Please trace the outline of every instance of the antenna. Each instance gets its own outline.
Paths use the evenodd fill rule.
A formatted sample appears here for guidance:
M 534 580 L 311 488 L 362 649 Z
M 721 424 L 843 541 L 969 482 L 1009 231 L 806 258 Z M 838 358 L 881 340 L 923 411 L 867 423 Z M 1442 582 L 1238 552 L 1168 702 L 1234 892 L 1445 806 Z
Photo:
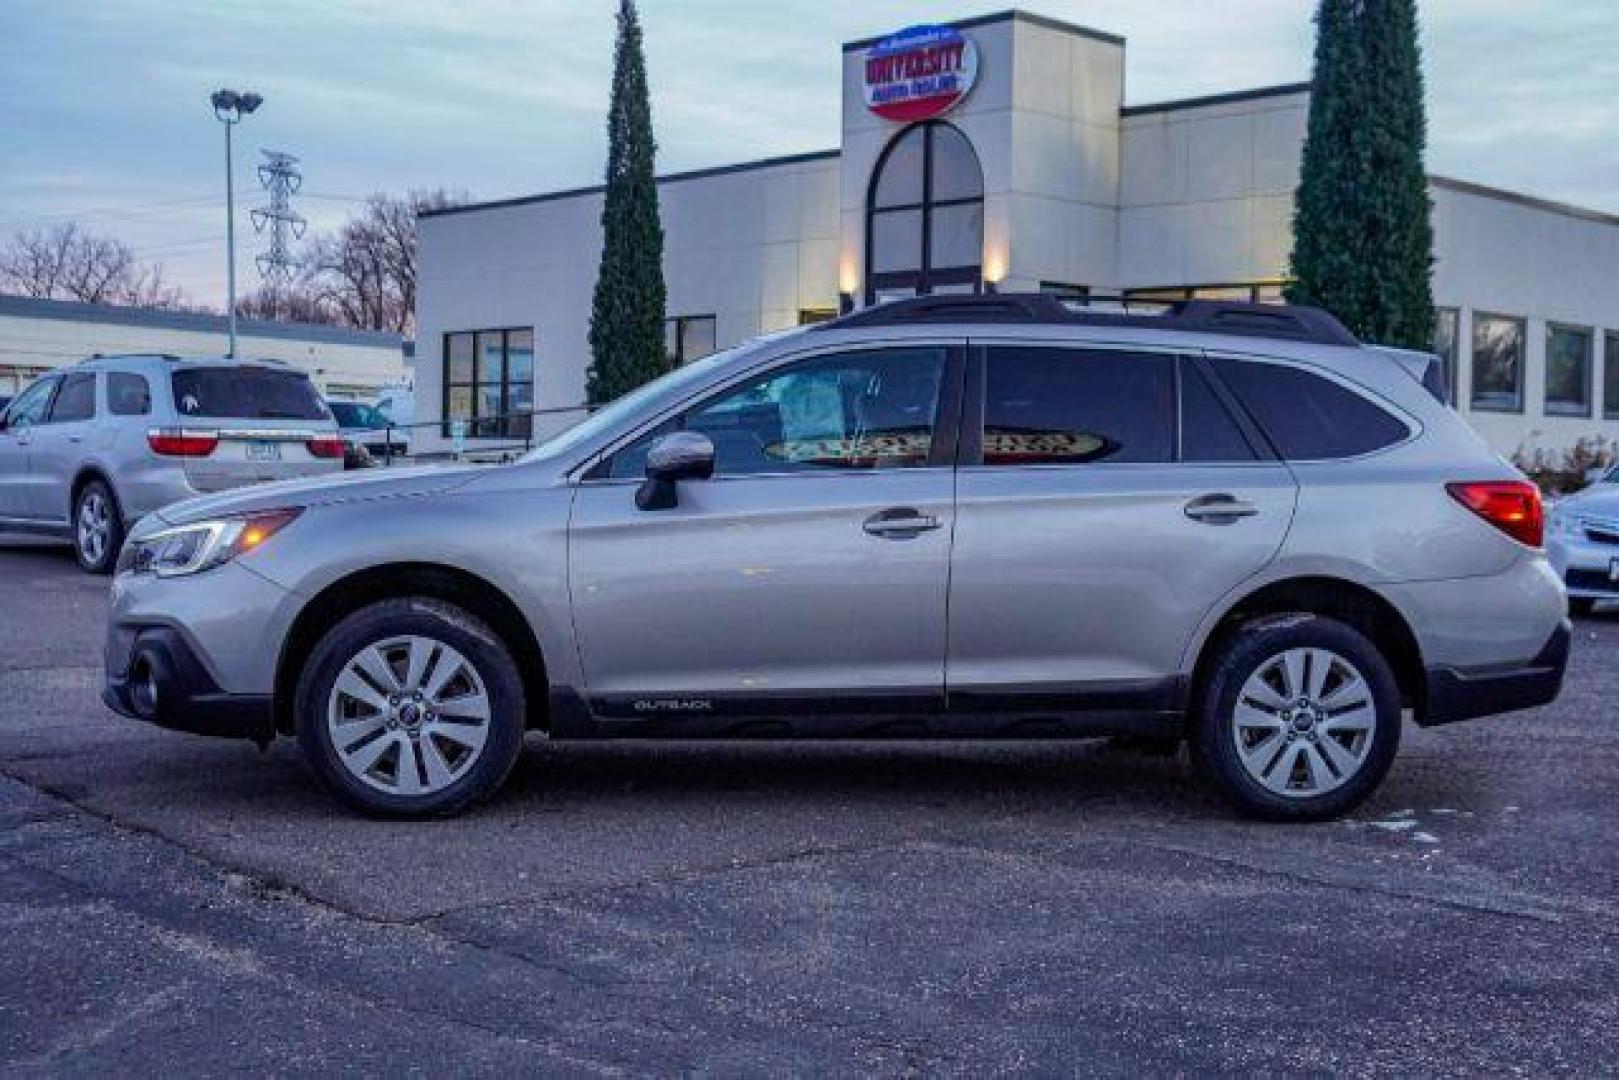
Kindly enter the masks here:
M 298 167 L 298 158 L 288 153 L 265 149 L 262 153 L 266 160 L 257 167 L 258 176 L 269 197 L 269 205 L 253 209 L 251 217 L 255 231 L 269 234 L 269 251 L 256 257 L 256 265 L 271 290 L 271 318 L 279 316 L 280 296 L 291 283 L 298 261 L 289 251 L 289 240 L 301 240 L 307 228 L 307 220 L 291 208 L 290 199 L 301 187 L 303 177 Z

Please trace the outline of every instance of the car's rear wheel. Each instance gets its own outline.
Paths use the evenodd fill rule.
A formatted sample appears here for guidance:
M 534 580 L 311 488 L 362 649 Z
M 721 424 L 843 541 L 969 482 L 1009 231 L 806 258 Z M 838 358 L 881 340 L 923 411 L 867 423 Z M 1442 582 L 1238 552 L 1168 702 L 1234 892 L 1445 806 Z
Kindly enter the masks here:
M 466 610 L 436 599 L 411 598 L 374 603 L 344 618 L 315 645 L 299 680 L 296 699 L 298 735 L 306 760 L 328 788 L 350 807 L 378 816 L 413 817 L 451 814 L 492 793 L 506 779 L 521 750 L 526 712 L 522 678 L 508 648 L 488 626 Z
M 81 569 L 94 574 L 107 574 L 113 571 L 124 536 L 124 528 L 118 504 L 110 487 L 103 480 L 93 479 L 85 484 L 78 494 L 73 511 L 73 536 L 76 557 Z
M 1585 597 L 1569 597 L 1568 604 L 1570 614 L 1577 617 L 1588 617 L 1594 613 L 1596 602 L 1595 598 Z
M 1196 704 L 1194 750 L 1218 789 L 1244 813 L 1272 820 L 1321 820 L 1341 815 L 1363 801 L 1384 778 L 1398 749 L 1401 721 L 1400 693 L 1388 661 L 1371 641 L 1350 626 L 1329 618 L 1301 613 L 1262 618 L 1241 626 L 1220 644 Z

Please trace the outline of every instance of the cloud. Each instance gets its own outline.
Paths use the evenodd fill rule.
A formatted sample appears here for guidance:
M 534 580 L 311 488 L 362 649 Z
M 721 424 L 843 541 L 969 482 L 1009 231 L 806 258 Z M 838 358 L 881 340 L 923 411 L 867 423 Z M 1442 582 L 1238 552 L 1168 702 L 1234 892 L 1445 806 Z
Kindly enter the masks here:
M 168 253 L 172 271 L 211 300 L 218 289 L 207 245 L 221 187 L 220 136 L 205 97 L 217 85 L 243 85 L 264 93 L 267 105 L 238 131 L 243 163 L 267 145 L 302 157 L 310 190 L 349 196 L 440 185 L 492 198 L 594 183 L 600 175 L 613 37 L 613 5 L 607 0 L 464 0 L 416 4 L 389 0 L 283 0 L 273 5 L 217 0 L 122 0 L 117 4 L 7 0 L 7 63 L 0 66 L 0 142 L 8 152 L 0 178 L 0 223 L 109 207 L 130 244 Z M 1430 110 L 1430 166 L 1438 172 L 1618 211 L 1619 21 L 1609 0 L 1428 0 L 1420 6 Z M 937 0 L 641 0 L 662 169 L 677 170 L 837 145 L 840 43 L 915 22 L 978 14 L 980 6 L 941 7 Z M 1298 80 L 1310 75 L 1313 0 L 1033 0 L 1030 9 L 1127 37 L 1126 100 L 1137 103 Z M 305 201 L 310 218 L 340 217 L 345 203 Z M 167 209 L 148 205 L 167 199 L 202 199 Z M 255 195 L 244 163 L 242 197 Z

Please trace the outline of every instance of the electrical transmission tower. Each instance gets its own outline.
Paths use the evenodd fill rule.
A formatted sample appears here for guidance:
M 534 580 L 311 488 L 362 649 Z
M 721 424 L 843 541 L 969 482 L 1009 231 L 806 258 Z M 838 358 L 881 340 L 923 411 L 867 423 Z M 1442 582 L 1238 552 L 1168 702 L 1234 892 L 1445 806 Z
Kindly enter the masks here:
M 269 204 L 252 210 L 252 221 L 256 232 L 269 234 L 269 250 L 256 258 L 257 267 L 271 290 L 271 317 L 279 317 L 280 298 L 290 284 L 298 262 L 290 250 L 288 243 L 302 238 L 307 228 L 307 220 L 291 208 L 290 199 L 301 188 L 302 178 L 297 157 L 280 151 L 261 150 L 266 160 L 258 166 L 258 176 L 269 197 Z

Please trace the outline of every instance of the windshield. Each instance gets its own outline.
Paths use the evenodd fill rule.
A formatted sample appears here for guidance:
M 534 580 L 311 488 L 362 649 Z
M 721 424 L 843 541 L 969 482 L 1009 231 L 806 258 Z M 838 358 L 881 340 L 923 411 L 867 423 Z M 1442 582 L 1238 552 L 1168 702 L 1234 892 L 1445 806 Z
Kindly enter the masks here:
M 244 366 L 191 368 L 174 372 L 171 377 L 174 405 L 182 416 L 314 420 L 326 420 L 329 414 L 310 380 L 300 372 Z
M 328 407 L 341 428 L 378 428 L 385 427 L 388 421 L 376 408 L 357 402 L 337 401 L 328 401 Z
M 583 445 L 601 436 L 611 434 L 643 415 L 657 412 L 664 403 L 680 399 L 690 388 L 703 382 L 715 370 L 762 343 L 783 336 L 775 333 L 687 364 L 619 398 L 552 436 L 525 456 L 524 460 L 553 456 Z

